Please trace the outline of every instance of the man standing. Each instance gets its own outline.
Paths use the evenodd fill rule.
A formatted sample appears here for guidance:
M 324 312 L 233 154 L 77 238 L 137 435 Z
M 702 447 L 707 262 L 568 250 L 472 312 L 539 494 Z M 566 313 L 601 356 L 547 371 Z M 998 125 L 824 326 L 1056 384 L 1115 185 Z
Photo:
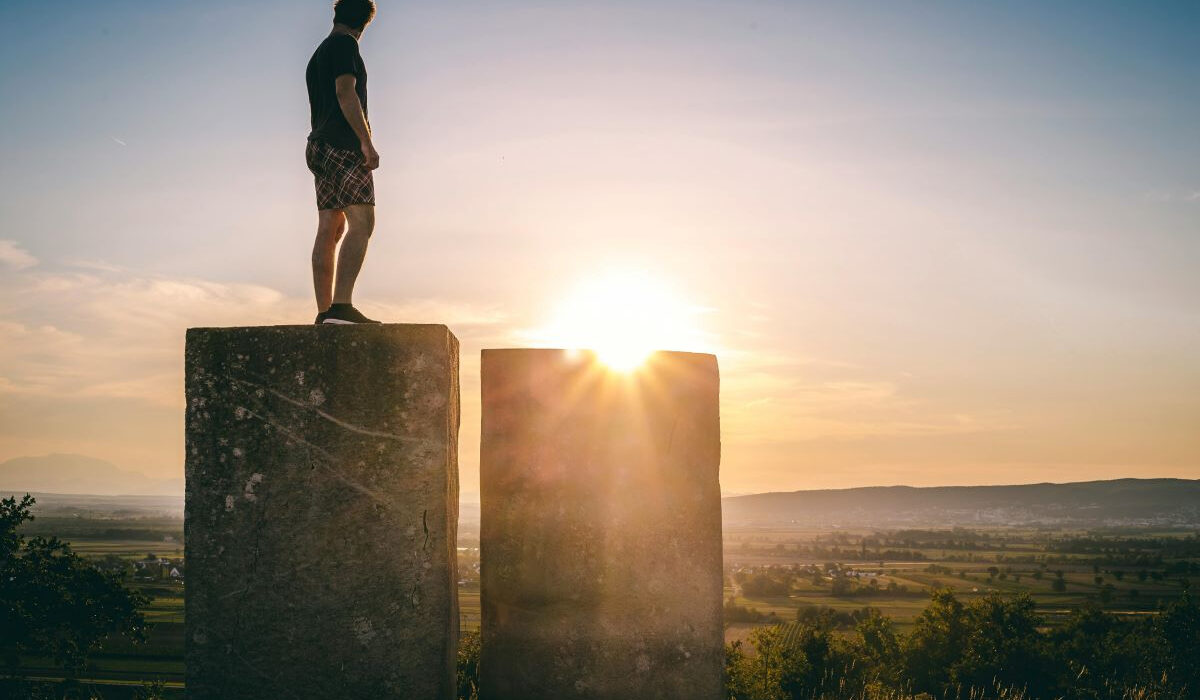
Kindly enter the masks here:
M 307 166 L 314 173 L 319 220 L 312 256 L 313 279 L 318 311 L 315 323 L 379 323 L 364 316 L 351 303 L 352 292 L 373 230 L 375 197 L 372 171 L 379 166 L 379 155 L 374 146 L 367 116 L 367 75 L 358 42 L 366 26 L 374 17 L 376 8 L 373 0 L 337 0 L 334 4 L 334 25 L 330 34 L 317 48 L 307 66 L 306 75 L 312 126 L 306 149 Z

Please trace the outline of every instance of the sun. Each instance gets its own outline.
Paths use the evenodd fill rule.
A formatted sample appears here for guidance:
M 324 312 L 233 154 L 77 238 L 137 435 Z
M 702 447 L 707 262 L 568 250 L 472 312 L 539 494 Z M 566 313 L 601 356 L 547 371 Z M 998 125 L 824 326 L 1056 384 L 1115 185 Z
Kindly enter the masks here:
M 700 334 L 695 322 L 700 309 L 687 303 L 663 280 L 641 271 L 613 270 L 583 281 L 557 304 L 550 323 L 536 333 L 540 342 L 572 349 L 589 349 L 595 351 L 597 358 L 612 369 L 626 371 L 634 370 L 656 350 L 696 349 Z

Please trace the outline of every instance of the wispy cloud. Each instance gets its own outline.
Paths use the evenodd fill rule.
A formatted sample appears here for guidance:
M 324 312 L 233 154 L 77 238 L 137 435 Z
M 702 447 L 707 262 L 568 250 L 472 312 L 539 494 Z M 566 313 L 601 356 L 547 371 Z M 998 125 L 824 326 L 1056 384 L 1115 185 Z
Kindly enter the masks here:
M 13 269 L 20 270 L 26 269 L 34 266 L 38 264 L 38 259 L 23 248 L 19 242 L 9 239 L 0 239 L 0 262 Z
M 939 405 L 921 399 L 905 389 L 905 376 L 883 376 L 877 371 L 847 363 L 767 353 L 723 359 L 722 406 L 722 434 L 732 442 L 751 444 L 791 443 L 817 439 L 853 439 L 884 436 L 921 436 L 958 434 L 1010 429 L 1014 427 L 1011 417 L 1001 410 L 984 415 L 955 406 Z
M 1178 202 L 1182 202 L 1195 203 L 1200 202 L 1200 189 L 1185 189 L 1176 190 L 1156 190 L 1143 193 L 1142 199 L 1146 201 L 1159 203 Z
M 72 268 L 103 272 L 124 272 L 126 269 L 103 260 L 70 259 L 63 261 L 63 264 Z
M 182 401 L 182 354 L 185 328 L 195 326 L 218 326 L 308 323 L 313 313 L 310 300 L 291 297 L 271 287 L 139 274 L 102 272 L 103 266 L 93 266 L 86 272 L 45 273 L 23 272 L 0 280 L 0 332 L 6 340 L 0 347 L 0 394 L 32 394 L 69 400 L 75 397 L 136 399 L 163 406 L 178 406 Z M 427 299 L 370 305 L 384 317 L 413 322 L 449 323 L 462 335 L 486 337 L 504 318 L 494 310 L 461 303 Z

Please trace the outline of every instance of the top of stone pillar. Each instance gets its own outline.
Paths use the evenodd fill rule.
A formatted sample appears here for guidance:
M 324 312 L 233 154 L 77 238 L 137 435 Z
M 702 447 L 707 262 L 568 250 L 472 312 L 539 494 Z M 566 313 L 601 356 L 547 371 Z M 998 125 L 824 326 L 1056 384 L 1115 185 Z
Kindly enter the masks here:
M 691 366 L 708 371 L 716 371 L 718 359 L 714 354 L 684 351 L 658 350 L 652 352 L 637 366 L 626 369 L 608 367 L 599 351 L 589 349 L 545 348 L 492 348 L 481 350 L 483 362 L 521 363 L 526 362 L 542 365 L 556 362 L 560 365 L 592 366 L 616 377 L 652 374 L 672 366 Z
M 420 324 L 398 323 L 363 324 L 318 324 L 308 323 L 306 324 L 280 324 L 256 326 L 206 326 L 188 327 L 187 332 L 236 331 L 254 332 L 286 329 L 292 331 L 307 329 L 318 331 L 342 330 L 353 332 L 369 332 L 373 330 L 377 332 L 394 332 L 398 329 L 413 332 L 452 333 L 446 324 Z

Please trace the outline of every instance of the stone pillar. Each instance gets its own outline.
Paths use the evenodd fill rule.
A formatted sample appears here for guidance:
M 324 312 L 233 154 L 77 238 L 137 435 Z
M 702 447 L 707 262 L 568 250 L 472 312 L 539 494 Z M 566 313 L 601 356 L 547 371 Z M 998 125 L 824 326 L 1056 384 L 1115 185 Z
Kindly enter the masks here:
M 589 352 L 522 350 L 483 350 L 482 359 L 481 535 L 482 599 L 480 690 L 483 700 L 676 698 L 690 700 L 721 699 L 723 663 L 721 509 L 718 472 L 720 450 L 717 364 L 715 356 L 673 352 L 656 353 L 640 368 L 628 374 L 608 370 Z
M 456 553 L 457 503 L 458 341 L 444 325 L 315 325 L 244 328 L 194 328 L 186 333 L 186 686 L 190 700 L 285 698 L 454 698 L 458 623 Z

